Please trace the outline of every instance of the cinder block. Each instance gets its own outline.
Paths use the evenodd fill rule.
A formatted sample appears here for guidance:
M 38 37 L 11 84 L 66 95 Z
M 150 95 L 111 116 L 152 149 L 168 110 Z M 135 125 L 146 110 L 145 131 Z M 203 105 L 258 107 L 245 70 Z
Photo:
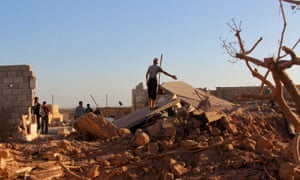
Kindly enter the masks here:
M 2 95 L 11 95 L 12 93 L 12 89 L 3 89 L 2 91 Z
M 15 77 L 13 80 L 14 83 L 24 83 L 24 78 L 22 77 Z
M 13 83 L 13 78 L 11 77 L 4 77 L 3 82 L 4 83 Z
M 14 72 L 9 71 L 11 72 L 7 72 L 7 76 L 10 77 L 17 77 L 17 76 L 16 72 L 18 71 L 12 71 Z

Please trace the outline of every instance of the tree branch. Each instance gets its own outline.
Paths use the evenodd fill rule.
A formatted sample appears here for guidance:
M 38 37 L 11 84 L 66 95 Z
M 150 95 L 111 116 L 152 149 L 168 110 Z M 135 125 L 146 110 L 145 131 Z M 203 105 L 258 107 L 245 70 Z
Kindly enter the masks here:
M 279 0 L 281 15 L 282 13 L 283 23 L 283 28 L 281 33 L 281 37 L 279 45 L 277 58 L 276 62 L 279 61 L 281 50 L 281 49 L 283 42 L 284 37 L 287 24 L 285 15 L 282 3 L 282 0 Z
M 300 1 L 292 0 L 282 0 L 285 2 L 297 5 L 300 5 Z
M 263 39 L 261 36 L 259 39 L 250 50 L 246 52 L 246 54 L 250 54 L 256 47 Z
M 291 56 L 291 60 L 283 60 L 279 61 L 277 67 L 282 70 L 288 68 L 292 67 L 294 65 L 300 65 L 300 58 L 296 56 L 295 52 L 291 49 L 285 46 L 283 46 L 282 49 L 283 50 L 289 55 Z
M 241 53 L 236 53 L 236 58 L 243 59 L 259 66 L 261 66 L 266 68 L 270 68 L 270 66 L 266 64 L 267 63 L 261 61 L 261 60 L 248 56 Z

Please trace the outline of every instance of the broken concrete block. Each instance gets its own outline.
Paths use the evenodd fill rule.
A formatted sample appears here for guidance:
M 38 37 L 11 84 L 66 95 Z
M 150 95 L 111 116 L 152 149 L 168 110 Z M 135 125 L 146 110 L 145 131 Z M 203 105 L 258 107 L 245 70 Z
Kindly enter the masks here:
M 9 149 L 0 149 L 0 158 L 8 158 L 10 156 L 10 152 Z
M 73 126 L 77 131 L 87 135 L 90 135 L 94 137 L 95 138 L 101 138 L 110 139 L 117 136 L 117 128 L 113 124 L 103 117 L 102 116 L 98 116 L 91 112 L 90 112 L 76 119 Z
M 150 138 L 148 134 L 144 132 L 139 132 L 141 133 L 136 133 L 135 140 L 136 144 L 140 146 L 143 146 L 149 143 L 150 142 Z
M 211 134 L 212 135 L 216 137 L 217 136 L 221 135 L 221 130 L 217 127 L 213 126 L 209 126 L 209 130 Z
M 63 149 L 64 149 L 70 152 L 74 150 L 74 148 L 71 143 L 70 141 L 63 139 L 65 140 L 63 140 L 59 142 L 57 142 L 57 145 Z
M 188 148 L 192 148 L 197 147 L 199 143 L 197 141 L 186 139 L 188 140 L 185 140 L 181 141 L 180 145 L 183 147 Z
M 233 144 L 229 143 L 230 144 L 225 144 L 223 148 L 225 150 L 230 151 L 234 150 L 234 148 Z
M 210 112 L 205 112 L 205 115 L 208 121 L 208 123 L 211 123 L 219 120 L 226 116 L 225 114 L 220 112 L 214 111 L 208 111 Z
M 295 165 L 293 163 L 289 162 L 284 162 L 280 164 L 279 174 L 280 178 L 280 179 L 285 180 L 289 180 L 294 179 L 295 173 Z
M 273 147 L 272 142 L 271 142 L 266 138 L 264 136 L 260 136 L 256 142 L 256 151 L 262 153 L 266 151 L 270 151 Z
M 175 178 L 174 179 L 174 174 L 173 174 L 170 172 L 165 172 L 163 175 L 162 180 L 174 180 Z
M 131 136 L 132 136 L 132 135 L 131 131 L 127 128 L 119 128 L 118 131 L 118 135 L 121 137 L 126 137 L 129 136 L 127 137 Z
M 181 176 L 189 171 L 188 169 L 184 167 L 184 163 L 180 163 L 173 159 L 170 159 L 170 167 L 171 171 L 174 175 L 175 177 L 179 177 Z
M 172 140 L 161 140 L 163 141 L 159 141 L 158 144 L 161 150 L 163 151 L 167 150 L 172 149 L 174 145 L 174 141 Z
M 88 171 L 88 172 L 86 176 L 89 178 L 93 178 L 98 177 L 100 173 L 99 170 L 99 165 L 93 165 Z
M 175 137 L 176 135 L 176 128 L 173 126 L 165 128 L 164 129 L 164 135 L 168 137 Z
M 155 123 L 155 124 L 148 127 L 146 129 L 150 136 L 156 137 L 160 135 L 161 133 L 161 129 L 162 131 L 161 125 L 159 123 Z
M 0 158 L 0 170 L 4 171 L 2 170 L 6 169 L 6 162 L 5 158 Z
M 147 143 L 147 148 L 150 153 L 153 154 L 157 154 L 159 151 L 159 147 L 157 142 L 152 142 L 148 144 Z
M 256 145 L 256 141 L 250 138 L 245 138 L 242 143 L 243 148 L 246 150 L 251 151 L 255 151 Z
M 116 166 L 120 166 L 128 164 L 128 163 L 132 158 L 133 160 L 133 155 L 127 151 L 126 151 L 121 154 L 116 154 L 115 156 L 114 163 Z
M 71 134 L 70 130 L 68 128 L 62 127 L 64 128 L 60 128 L 57 133 L 58 136 L 62 136 L 63 137 L 67 136 Z
M 146 154 L 146 150 L 145 146 L 139 146 L 134 150 L 134 154 L 137 156 L 141 157 L 141 158 L 145 156 Z

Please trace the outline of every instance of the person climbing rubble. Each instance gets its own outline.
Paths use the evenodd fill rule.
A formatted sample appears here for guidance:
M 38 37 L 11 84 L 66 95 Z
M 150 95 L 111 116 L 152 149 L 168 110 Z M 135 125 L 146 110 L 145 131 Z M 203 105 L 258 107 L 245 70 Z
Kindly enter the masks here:
M 157 78 L 157 74 L 161 72 L 166 75 L 176 80 L 178 80 L 177 79 L 176 75 L 172 75 L 165 71 L 159 66 L 158 65 L 158 58 L 155 57 L 153 60 L 153 64 L 149 66 L 147 71 L 146 74 L 146 82 L 148 89 L 148 93 L 150 110 L 156 109 L 155 108 L 155 104 L 157 92 L 157 84 L 158 86 Z

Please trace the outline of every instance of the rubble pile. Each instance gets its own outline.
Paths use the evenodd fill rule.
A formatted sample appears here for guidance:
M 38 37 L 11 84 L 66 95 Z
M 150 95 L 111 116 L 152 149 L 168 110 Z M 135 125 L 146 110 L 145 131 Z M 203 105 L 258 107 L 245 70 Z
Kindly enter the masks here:
M 282 115 L 265 104 L 256 104 L 252 103 L 233 108 L 229 110 L 224 110 L 218 118 L 208 118 L 209 113 L 195 111 L 183 117 L 168 109 L 157 113 L 133 128 L 118 128 L 108 123 L 101 130 L 103 134 L 93 137 L 94 133 L 86 133 L 88 128 L 98 123 L 96 116 L 88 114 L 80 119 L 84 122 L 89 122 L 91 126 L 86 126 L 79 122 L 80 128 L 66 137 L 56 136 L 42 137 L 31 142 L 25 142 L 13 139 L 5 143 L 1 143 L 0 150 L 0 178 L 7 179 L 99 179 L 103 180 L 114 179 L 161 179 L 166 180 L 181 179 L 282 179 L 299 178 L 298 167 L 292 162 L 288 147 L 293 137 L 288 134 L 286 122 Z M 116 134 L 116 136 L 109 137 L 105 135 Z M 104 121 L 101 126 L 108 122 Z M 89 139 L 85 138 L 89 134 Z

